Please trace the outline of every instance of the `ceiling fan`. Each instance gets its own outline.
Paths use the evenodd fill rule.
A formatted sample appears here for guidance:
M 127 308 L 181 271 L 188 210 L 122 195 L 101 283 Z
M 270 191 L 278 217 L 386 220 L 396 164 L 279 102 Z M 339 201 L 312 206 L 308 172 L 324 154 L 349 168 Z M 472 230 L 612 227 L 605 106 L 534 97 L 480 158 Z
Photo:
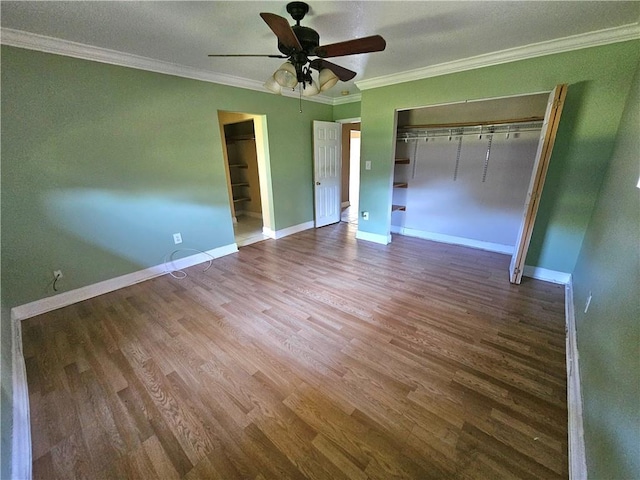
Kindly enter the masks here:
M 291 26 L 285 18 L 271 13 L 260 13 L 261 17 L 277 37 L 280 55 L 244 54 L 212 54 L 208 57 L 264 57 L 288 59 L 264 85 L 275 93 L 281 93 L 283 88 L 295 89 L 296 85 L 301 84 L 301 95 L 312 96 L 328 89 L 335 85 L 338 80 L 348 81 L 357 76 L 355 72 L 325 60 L 327 58 L 382 51 L 386 48 L 386 42 L 382 36 L 376 35 L 325 45 L 320 45 L 318 32 L 308 27 L 301 26 L 300 22 L 309 11 L 309 5 L 304 2 L 296 1 L 287 4 L 286 10 L 297 23 Z M 318 84 L 311 76 L 312 69 L 319 71 Z

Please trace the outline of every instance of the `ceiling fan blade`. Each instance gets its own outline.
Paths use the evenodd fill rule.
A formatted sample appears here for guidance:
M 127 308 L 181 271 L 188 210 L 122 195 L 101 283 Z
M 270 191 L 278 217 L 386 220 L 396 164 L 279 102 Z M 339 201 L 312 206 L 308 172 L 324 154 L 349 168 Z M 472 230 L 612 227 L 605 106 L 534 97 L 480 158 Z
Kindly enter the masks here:
M 330 70 L 342 81 L 348 81 L 356 76 L 356 72 L 350 70 L 335 64 L 322 59 L 315 59 L 309 63 L 312 69 L 320 70 L 326 68 Z
M 326 45 L 320 46 L 315 49 L 315 55 L 324 58 L 334 57 L 373 52 L 383 51 L 386 46 L 386 42 L 382 36 L 377 35 Z
M 283 55 L 279 55 L 259 54 L 209 54 L 208 57 L 257 57 L 280 58 L 288 58 L 287 56 Z
M 301 51 L 303 50 L 301 45 L 293 30 L 286 19 L 280 16 L 270 13 L 263 13 L 265 12 L 259 14 L 284 46 Z

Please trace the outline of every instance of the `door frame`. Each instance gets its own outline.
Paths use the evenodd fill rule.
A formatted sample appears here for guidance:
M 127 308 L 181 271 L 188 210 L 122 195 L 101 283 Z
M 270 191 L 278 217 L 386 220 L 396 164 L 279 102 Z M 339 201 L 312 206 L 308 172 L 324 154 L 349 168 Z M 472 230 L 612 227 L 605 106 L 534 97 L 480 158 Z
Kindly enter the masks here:
M 218 120 L 220 131 L 222 148 L 227 184 L 230 185 L 230 174 L 228 164 L 228 155 L 225 138 L 224 125 L 243 121 L 252 120 L 254 129 L 260 191 L 260 195 L 262 210 L 263 234 L 271 238 L 276 238 L 274 219 L 273 193 L 270 164 L 267 124 L 266 115 L 227 111 L 220 110 L 218 113 Z M 235 218 L 235 211 L 232 194 L 229 186 L 229 196 L 230 210 L 233 221 Z
M 361 131 L 361 122 L 359 116 L 358 118 L 340 119 L 335 122 L 342 124 L 342 186 L 341 203 L 342 208 L 349 206 L 348 204 L 349 200 L 348 195 L 346 200 L 344 200 L 344 196 L 345 188 L 348 193 L 349 182 L 352 172 L 350 166 L 351 140 L 350 133 L 355 130 Z

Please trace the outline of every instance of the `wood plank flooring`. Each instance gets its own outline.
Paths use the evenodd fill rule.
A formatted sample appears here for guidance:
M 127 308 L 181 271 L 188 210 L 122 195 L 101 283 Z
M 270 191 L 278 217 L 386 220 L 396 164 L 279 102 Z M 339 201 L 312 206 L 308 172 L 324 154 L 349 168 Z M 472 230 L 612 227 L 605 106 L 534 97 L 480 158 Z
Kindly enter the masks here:
M 187 270 L 188 276 L 180 280 L 167 275 L 40 316 L 23 322 L 23 340 L 29 387 L 35 479 L 375 479 L 546 479 L 567 478 L 567 423 L 563 287 L 525 278 L 520 286 L 508 284 L 507 256 L 399 236 L 388 247 L 356 240 L 354 227 L 344 223 L 244 247 L 237 253 Z

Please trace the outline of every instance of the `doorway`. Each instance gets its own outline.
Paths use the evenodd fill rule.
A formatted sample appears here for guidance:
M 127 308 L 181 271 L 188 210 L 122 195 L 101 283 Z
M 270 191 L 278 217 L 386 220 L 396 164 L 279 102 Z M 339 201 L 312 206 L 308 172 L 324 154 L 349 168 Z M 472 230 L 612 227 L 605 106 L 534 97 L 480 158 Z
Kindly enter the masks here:
M 262 116 L 232 112 L 219 112 L 219 120 L 221 132 L 230 207 L 236 245 L 242 247 L 271 237 L 267 233 L 272 231 L 270 223 L 271 218 L 270 185 L 266 165 L 268 155 L 265 138 L 265 120 Z
M 360 122 L 342 123 L 342 188 L 341 221 L 357 226 L 358 222 L 360 178 Z
M 552 92 L 472 101 L 397 111 L 397 126 L 390 228 L 392 232 L 512 254 L 508 277 L 512 283 L 520 283 L 529 242 L 566 92 L 566 85 L 558 85 Z

